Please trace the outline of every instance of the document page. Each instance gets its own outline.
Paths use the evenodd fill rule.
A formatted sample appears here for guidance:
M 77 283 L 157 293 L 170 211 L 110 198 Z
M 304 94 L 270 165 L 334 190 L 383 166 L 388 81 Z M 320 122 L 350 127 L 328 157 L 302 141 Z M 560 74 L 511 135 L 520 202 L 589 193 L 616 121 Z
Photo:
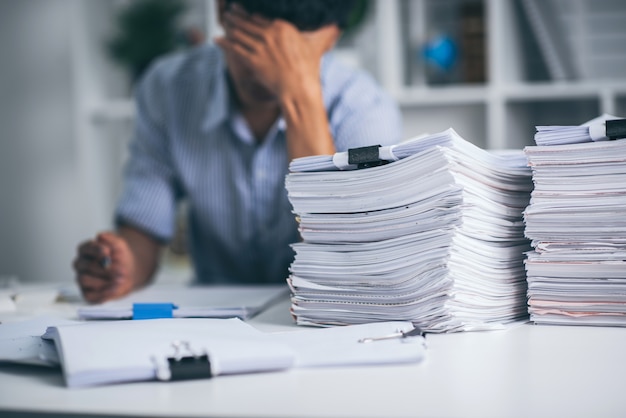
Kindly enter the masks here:
M 193 286 L 183 287 L 175 285 L 161 285 L 157 284 L 133 293 L 121 299 L 97 305 L 83 306 L 78 309 L 78 316 L 84 319 L 127 319 L 133 317 L 133 303 L 172 303 L 177 307 L 173 311 L 173 317 L 206 317 L 225 318 L 238 317 L 247 320 L 288 295 L 289 290 L 286 285 L 232 286 Z

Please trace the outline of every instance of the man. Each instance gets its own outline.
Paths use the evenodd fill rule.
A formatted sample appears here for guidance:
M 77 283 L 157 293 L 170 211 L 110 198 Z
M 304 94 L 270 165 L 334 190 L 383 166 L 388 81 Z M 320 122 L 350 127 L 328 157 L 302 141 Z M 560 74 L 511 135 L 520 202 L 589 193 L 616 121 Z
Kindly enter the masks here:
M 117 231 L 100 233 L 96 238 L 80 245 L 74 264 L 78 282 L 87 301 L 99 302 L 120 297 L 150 282 L 158 266 L 162 246 L 173 237 L 177 203 L 187 200 L 191 253 L 197 281 L 204 283 L 276 283 L 286 280 L 293 253 L 289 244 L 299 240 L 296 223 L 283 185 L 289 162 L 294 158 L 332 153 L 366 145 L 396 143 L 400 138 L 401 119 L 397 107 L 366 74 L 344 67 L 327 52 L 333 47 L 347 21 L 352 2 L 344 0 L 220 0 L 218 13 L 226 34 L 214 42 L 186 53 L 163 58 L 154 64 L 136 88 L 137 120 L 130 158 L 125 174 L 125 187 L 116 212 Z

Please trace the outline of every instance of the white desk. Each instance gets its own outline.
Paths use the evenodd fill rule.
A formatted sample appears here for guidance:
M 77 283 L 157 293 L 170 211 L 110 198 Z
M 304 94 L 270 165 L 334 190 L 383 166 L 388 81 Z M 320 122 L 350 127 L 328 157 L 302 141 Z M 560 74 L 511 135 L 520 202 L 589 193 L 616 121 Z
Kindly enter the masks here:
M 103 416 L 248 417 L 390 417 L 398 416 L 429 417 L 626 417 L 626 328 L 554 327 L 524 325 L 505 331 L 427 336 L 428 356 L 425 362 L 411 366 L 375 367 L 306 370 L 223 377 L 207 380 L 167 383 L 155 382 L 128 384 L 85 389 L 66 389 L 59 370 L 13 365 L 0 365 L 0 416 L 37 416 L 44 413 L 54 416 L 89 415 Z M 249 322 L 263 330 L 272 331 L 294 328 L 288 312 L 289 302 L 285 301 Z

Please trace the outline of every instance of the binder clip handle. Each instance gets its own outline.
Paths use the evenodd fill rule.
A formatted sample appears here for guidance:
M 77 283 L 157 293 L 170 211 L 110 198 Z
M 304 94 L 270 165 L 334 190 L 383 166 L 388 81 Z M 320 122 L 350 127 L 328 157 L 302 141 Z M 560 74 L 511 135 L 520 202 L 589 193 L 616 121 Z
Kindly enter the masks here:
M 374 145 L 370 146 L 348 149 L 348 163 L 351 165 L 357 165 L 358 169 L 368 168 L 383 165 L 389 163 L 389 161 L 380 158 L 379 151 L 382 145 Z
M 212 378 L 211 365 L 207 353 L 199 356 L 191 356 L 183 357 L 179 359 L 175 358 L 167 358 L 170 372 L 170 380 L 174 381 L 179 380 L 185 380 L 205 378 Z
M 199 354 L 192 351 L 189 342 L 185 341 L 175 341 L 171 343 L 174 348 L 174 356 L 166 358 L 166 364 L 160 364 L 153 355 L 152 361 L 155 363 L 156 371 L 156 376 L 158 380 L 167 381 L 186 380 L 205 378 L 212 378 L 212 372 L 210 359 L 206 353 Z
M 626 119 L 617 119 L 613 120 L 608 120 L 605 122 L 606 130 L 606 136 L 611 140 L 626 138 Z

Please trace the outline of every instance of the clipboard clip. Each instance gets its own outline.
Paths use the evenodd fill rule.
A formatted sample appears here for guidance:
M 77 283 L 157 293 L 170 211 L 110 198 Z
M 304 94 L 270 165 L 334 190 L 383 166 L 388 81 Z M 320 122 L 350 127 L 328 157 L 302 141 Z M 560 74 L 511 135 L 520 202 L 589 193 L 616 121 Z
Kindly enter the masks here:
M 618 119 L 614 120 L 608 120 L 605 122 L 606 130 L 606 137 L 610 140 L 614 140 L 619 139 L 626 138 L 626 119 Z
M 383 336 L 377 337 L 373 337 L 363 338 L 358 340 L 359 343 L 367 343 L 385 340 L 396 339 L 401 339 L 419 336 L 423 338 L 424 334 L 420 327 L 415 327 L 411 330 L 407 331 L 397 330 L 395 333 Z
M 589 125 L 589 135 L 592 141 L 597 141 L 614 140 L 626 138 L 626 119 L 608 119 L 608 120 L 595 123 Z
M 166 358 L 166 363 L 159 363 L 156 357 L 152 355 L 152 360 L 155 365 L 157 379 L 163 381 L 190 380 L 190 379 L 211 378 L 212 376 L 211 364 L 207 352 L 197 353 L 192 350 L 189 341 L 173 341 L 171 345 L 174 349 L 174 355 Z
M 395 145 L 385 146 L 375 145 L 356 148 L 352 148 L 342 152 L 336 152 L 331 159 L 335 167 L 341 170 L 358 168 L 359 169 L 374 167 L 387 164 L 400 159 L 394 153 Z
M 379 151 L 380 145 L 375 145 L 371 146 L 366 146 L 358 148 L 348 149 L 348 164 L 353 165 L 357 165 L 358 169 L 368 168 L 383 165 L 390 162 L 381 158 L 380 159 Z

